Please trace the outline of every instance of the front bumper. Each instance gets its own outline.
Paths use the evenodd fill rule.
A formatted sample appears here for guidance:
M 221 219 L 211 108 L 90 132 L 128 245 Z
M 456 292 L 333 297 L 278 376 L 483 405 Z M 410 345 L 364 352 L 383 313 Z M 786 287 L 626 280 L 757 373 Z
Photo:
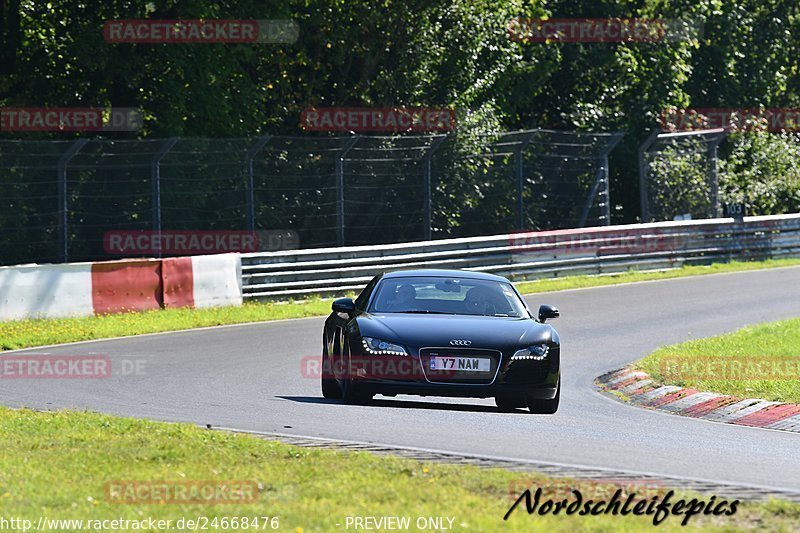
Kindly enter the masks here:
M 383 382 L 379 383 L 371 381 L 359 382 L 358 389 L 374 394 L 384 394 L 393 395 L 400 394 L 424 396 L 431 396 L 477 398 L 486 398 L 498 396 L 514 396 L 522 398 L 527 397 L 538 399 L 552 399 L 556 397 L 558 378 L 555 378 L 555 384 L 543 384 L 539 386 L 526 388 L 517 386 L 501 385 L 477 385 L 473 386 L 459 385 L 424 384 L 393 382 Z
M 527 360 L 511 361 L 508 355 L 497 352 L 497 359 L 489 372 L 480 376 L 458 373 L 433 375 L 427 365 L 429 361 L 423 349 L 421 355 L 399 356 L 380 356 L 360 355 L 351 357 L 352 382 L 360 389 L 375 394 L 405 394 L 427 396 L 473 397 L 515 396 L 542 399 L 552 399 L 556 396 L 560 375 L 560 351 L 558 346 L 553 346 L 546 360 L 540 361 Z

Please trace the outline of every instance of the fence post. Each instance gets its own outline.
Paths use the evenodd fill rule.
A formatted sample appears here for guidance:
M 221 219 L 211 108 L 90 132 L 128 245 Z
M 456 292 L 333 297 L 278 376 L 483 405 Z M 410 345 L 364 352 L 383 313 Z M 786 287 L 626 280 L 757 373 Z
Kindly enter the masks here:
M 247 225 L 250 232 L 255 232 L 255 218 L 254 195 L 254 173 L 253 162 L 255 157 L 266 145 L 271 139 L 273 135 L 266 135 L 257 139 L 254 145 L 250 148 L 246 154 L 247 174 L 247 196 L 246 200 L 247 210 Z
M 517 230 L 524 231 L 525 227 L 524 212 L 525 208 L 523 195 L 524 191 L 524 160 L 523 153 L 524 151 L 539 131 L 539 128 L 531 131 L 523 140 L 517 148 L 515 152 L 516 166 L 517 209 Z
M 424 222 L 425 226 L 424 233 L 424 240 L 432 240 L 432 197 L 431 170 L 432 156 L 448 136 L 448 133 L 440 136 L 436 136 L 423 156 L 424 172 Z
M 604 185 L 603 192 L 603 205 L 602 214 L 605 226 L 611 226 L 610 185 L 610 177 L 608 157 L 608 153 L 605 153 L 600 159 L 600 167 L 603 174 Z
M 610 175 L 609 162 L 608 158 L 610 153 L 614 149 L 624 136 L 625 132 L 619 132 L 614 134 L 613 134 L 610 140 L 605 147 L 600 159 L 601 170 L 603 171 L 605 186 L 603 192 L 604 201 L 603 216 L 606 226 L 610 226 L 612 222 L 611 217 L 610 186 Z
M 160 176 L 160 163 L 163 158 L 172 148 L 178 141 L 179 137 L 175 137 L 166 140 L 158 151 L 154 156 L 151 162 L 151 175 L 152 197 L 153 214 L 152 215 L 152 231 L 155 232 L 158 251 L 158 257 L 162 257 L 161 246 L 161 199 Z
M 337 156 L 336 165 L 337 195 L 337 213 L 338 235 L 337 241 L 339 246 L 344 246 L 345 242 L 345 233 L 344 186 L 343 166 L 346 155 L 359 139 L 360 135 L 355 135 L 347 141 Z
M 641 218 L 640 222 L 645 223 L 649 222 L 650 215 L 649 210 L 647 176 L 647 165 L 645 161 L 645 153 L 656 140 L 659 135 L 659 131 L 655 129 L 640 146 L 638 152 L 639 175 L 640 189 L 640 196 Z
M 718 156 L 718 147 L 725 137 L 724 133 L 716 139 L 712 140 L 709 145 L 709 151 L 710 163 L 709 174 L 711 190 L 711 201 L 714 218 L 720 218 L 722 215 L 722 208 L 719 196 Z
M 594 202 L 594 198 L 598 193 L 603 177 L 604 173 L 602 168 L 598 168 L 592 188 L 587 196 L 585 205 L 578 223 L 578 227 L 583 228 L 586 224 L 591 207 Z
M 59 243 L 61 261 L 65 263 L 68 262 L 69 255 L 68 232 L 68 198 L 67 175 L 66 171 L 68 162 L 79 152 L 88 141 L 88 139 L 79 139 L 68 148 L 60 158 L 57 164 L 58 198 L 59 198 Z

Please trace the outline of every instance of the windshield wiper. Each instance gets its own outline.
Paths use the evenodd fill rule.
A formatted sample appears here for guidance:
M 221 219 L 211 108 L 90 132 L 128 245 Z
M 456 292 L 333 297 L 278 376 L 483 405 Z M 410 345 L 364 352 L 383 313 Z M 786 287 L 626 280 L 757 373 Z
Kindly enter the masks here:
M 454 315 L 455 313 L 444 312 L 440 311 L 428 310 L 407 310 L 403 311 L 399 311 L 400 313 L 417 314 L 441 314 Z

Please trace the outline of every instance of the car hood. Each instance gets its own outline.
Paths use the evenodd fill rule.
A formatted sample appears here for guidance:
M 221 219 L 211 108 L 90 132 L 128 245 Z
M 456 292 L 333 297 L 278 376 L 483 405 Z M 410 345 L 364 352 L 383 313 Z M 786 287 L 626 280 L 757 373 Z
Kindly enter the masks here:
M 374 337 L 418 348 L 422 347 L 449 346 L 451 340 L 471 340 L 470 348 L 508 349 L 512 347 L 526 346 L 541 342 L 547 342 L 556 337 L 551 326 L 539 323 L 531 319 L 453 315 L 415 314 L 364 314 L 358 318 L 358 324 L 361 335 Z

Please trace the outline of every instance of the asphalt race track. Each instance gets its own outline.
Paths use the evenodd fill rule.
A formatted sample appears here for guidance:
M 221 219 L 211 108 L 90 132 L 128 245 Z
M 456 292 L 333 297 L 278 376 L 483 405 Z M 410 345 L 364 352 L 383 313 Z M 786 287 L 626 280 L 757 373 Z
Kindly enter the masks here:
M 318 379 L 303 376 L 302 358 L 320 354 L 322 318 L 223 327 L 34 349 L 15 353 L 87 355 L 109 355 L 115 369 L 134 360 L 144 364 L 139 375 L 120 375 L 102 379 L 2 379 L 0 403 L 37 408 L 82 408 L 116 414 L 266 432 L 320 437 L 605 468 L 800 491 L 800 435 L 754 428 L 732 426 L 643 410 L 622 403 L 599 393 L 592 382 L 598 375 L 639 358 L 660 345 L 727 332 L 745 325 L 800 315 L 800 267 L 668 280 L 529 296 L 532 309 L 542 303 L 555 304 L 563 315 L 555 323 L 562 337 L 563 390 L 561 408 L 555 416 L 532 415 L 524 411 L 500 413 L 491 400 L 402 397 L 380 398 L 371 406 L 351 406 L 322 399 Z

